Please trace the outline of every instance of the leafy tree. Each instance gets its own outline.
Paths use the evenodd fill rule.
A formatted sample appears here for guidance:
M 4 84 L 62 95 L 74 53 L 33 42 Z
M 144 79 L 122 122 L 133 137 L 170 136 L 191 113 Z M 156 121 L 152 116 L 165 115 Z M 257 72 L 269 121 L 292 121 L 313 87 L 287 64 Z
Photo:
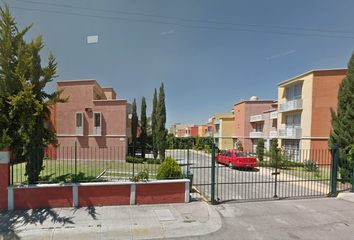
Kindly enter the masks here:
M 143 160 L 145 157 L 145 153 L 147 137 L 147 126 L 146 109 L 146 102 L 145 97 L 142 97 L 141 112 L 141 119 L 140 123 L 141 127 L 140 141 L 141 145 L 142 156 Z
M 339 163 L 341 176 L 352 180 L 353 172 L 353 167 L 350 163 L 350 156 L 346 157 L 349 150 L 345 147 L 350 145 L 354 145 L 354 51 L 348 64 L 348 71 L 346 77 L 342 81 L 339 86 L 338 95 L 337 112 L 331 107 L 331 117 L 332 115 L 331 123 L 333 128 L 330 132 L 330 137 L 328 141 L 329 148 L 332 148 L 333 144 L 338 143 L 340 147 L 341 158 Z
M 52 82 L 55 77 L 57 64 L 51 51 L 48 60 L 48 64 L 45 68 L 41 66 L 41 58 L 39 54 L 43 47 L 42 34 L 27 44 L 23 39 L 24 34 L 29 30 L 32 24 L 20 32 L 18 31 L 14 17 L 10 15 L 8 2 L 5 2 L 5 9 L 0 7 L 0 69 L 0 130 L 0 148 L 6 145 L 12 144 L 16 153 L 21 149 L 26 162 L 26 173 L 29 183 L 34 183 L 38 181 L 40 172 L 43 168 L 44 147 L 50 144 L 57 145 L 57 139 L 53 132 L 44 128 L 43 119 L 50 119 L 50 112 L 49 108 L 57 102 L 67 102 L 68 98 L 65 99 L 59 98 L 62 91 L 49 94 L 43 91 L 47 83 Z
M 153 143 L 153 151 L 154 159 L 156 159 L 158 155 L 158 146 L 157 131 L 158 127 L 157 122 L 157 93 L 156 88 L 155 88 L 153 100 L 153 108 L 151 118 L 151 124 Z
M 166 142 L 167 131 L 165 127 L 166 121 L 166 115 L 165 98 L 164 87 L 163 82 L 160 87 L 159 96 L 158 100 L 156 118 L 157 116 L 157 130 L 156 134 L 158 143 L 158 149 L 161 163 L 162 162 L 163 162 L 165 158 L 165 154 Z
M 134 97 L 134 100 L 132 104 L 132 130 L 131 128 L 132 136 L 132 141 L 134 146 L 136 145 L 137 137 L 138 120 L 137 109 L 136 100 Z M 135 148 L 134 151 L 133 155 L 135 156 Z
M 258 159 L 259 161 L 263 161 L 264 153 L 264 139 L 262 138 L 260 138 L 257 143 L 256 154 L 257 152 Z
M 269 151 L 274 152 L 275 152 L 276 149 L 278 149 L 278 139 L 277 138 L 273 138 L 271 146 L 271 150 Z

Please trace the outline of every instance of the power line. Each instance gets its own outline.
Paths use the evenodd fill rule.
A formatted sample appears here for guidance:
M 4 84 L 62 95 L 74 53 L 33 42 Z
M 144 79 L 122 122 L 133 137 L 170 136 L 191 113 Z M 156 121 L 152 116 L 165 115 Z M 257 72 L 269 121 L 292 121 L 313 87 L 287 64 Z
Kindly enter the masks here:
M 186 25 L 177 23 L 169 22 L 156 21 L 146 20 L 131 19 L 114 17 L 100 16 L 85 14 L 72 13 L 56 11 L 49 10 L 33 9 L 17 7 L 12 7 L 10 8 L 17 9 L 44 12 L 63 14 L 70 15 L 99 18 L 105 19 L 109 19 L 125 21 L 140 22 L 149 23 L 162 24 L 173 25 L 183 27 L 194 28 L 205 29 L 231 31 L 247 32 L 264 33 L 273 34 L 290 35 L 305 36 L 322 37 L 335 38 L 354 39 L 354 37 L 343 36 L 325 35 L 312 34 L 302 33 L 278 32 L 255 30 L 238 29 L 232 28 L 210 27 L 204 26 Z
M 227 22 L 211 21 L 201 20 L 185 19 L 173 16 L 159 15 L 148 14 L 136 13 L 121 11 L 106 10 L 102 9 L 97 9 L 85 7 L 80 7 L 69 5 L 57 4 L 51 3 L 47 3 L 35 1 L 23 0 L 13 0 L 16 1 L 25 2 L 37 4 L 48 5 L 63 7 L 88 10 L 104 12 L 116 13 L 140 16 L 145 16 L 152 17 L 165 18 L 191 22 L 202 23 L 206 23 L 230 25 L 239 26 L 253 27 L 268 28 L 281 29 L 290 30 L 309 31 L 338 33 L 347 33 L 354 34 L 354 32 L 352 31 L 343 31 L 327 30 L 317 29 L 301 28 L 287 27 L 273 26 L 261 25 L 249 24 L 235 23 Z

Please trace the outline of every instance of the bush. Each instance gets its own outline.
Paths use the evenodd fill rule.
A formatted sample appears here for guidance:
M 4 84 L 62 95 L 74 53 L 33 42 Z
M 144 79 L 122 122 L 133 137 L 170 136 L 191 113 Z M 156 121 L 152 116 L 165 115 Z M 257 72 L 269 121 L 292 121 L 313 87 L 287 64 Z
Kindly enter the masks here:
M 169 156 L 163 161 L 163 162 L 158 169 L 156 178 L 159 179 L 182 179 L 183 177 L 181 169 L 176 160 Z
M 149 174 L 147 169 L 144 169 L 146 170 L 140 172 L 135 176 L 134 176 L 131 178 L 129 179 L 134 182 L 138 182 L 142 180 L 144 180 L 148 181 L 149 177 Z
M 146 160 L 147 164 L 161 164 L 161 163 L 159 159 L 150 159 L 152 158 Z
M 144 163 L 144 159 L 140 158 L 134 157 L 134 163 Z M 133 157 L 131 156 L 126 156 L 126 162 L 131 163 L 133 163 Z
M 313 172 L 317 172 L 319 171 L 319 167 L 317 163 L 315 163 L 311 160 L 305 160 L 303 164 L 303 167 L 305 171 Z
M 211 147 L 208 145 L 203 146 L 205 147 L 205 152 L 207 153 L 211 153 L 212 151 Z
M 258 158 L 259 161 L 263 161 L 264 151 L 264 139 L 262 138 L 260 138 L 257 143 L 257 147 L 256 151 Z

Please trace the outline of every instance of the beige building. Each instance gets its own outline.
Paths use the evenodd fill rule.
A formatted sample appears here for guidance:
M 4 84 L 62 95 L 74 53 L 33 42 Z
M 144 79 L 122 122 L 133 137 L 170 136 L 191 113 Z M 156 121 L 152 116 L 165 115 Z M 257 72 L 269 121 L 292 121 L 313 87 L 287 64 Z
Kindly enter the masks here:
M 214 114 L 213 119 L 214 130 L 213 135 L 215 139 L 215 143 L 218 148 L 221 149 L 234 149 L 234 142 L 232 137 L 234 132 L 234 119 L 233 114 Z

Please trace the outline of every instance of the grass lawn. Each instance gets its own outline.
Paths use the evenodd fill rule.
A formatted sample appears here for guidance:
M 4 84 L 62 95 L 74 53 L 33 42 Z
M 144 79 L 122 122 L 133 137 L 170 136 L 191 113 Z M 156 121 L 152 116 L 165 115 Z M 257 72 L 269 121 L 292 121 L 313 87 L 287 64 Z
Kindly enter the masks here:
M 115 180 L 122 176 L 122 180 L 125 180 L 133 176 L 133 163 L 128 163 L 124 161 L 110 161 L 80 160 L 76 163 L 77 181 L 94 181 L 104 170 L 108 170 L 103 176 L 103 178 L 116 177 Z M 49 160 L 47 159 L 43 161 L 45 167 L 44 168 L 40 175 L 40 182 L 44 183 L 49 182 L 75 182 L 75 160 Z M 14 185 L 27 184 L 27 179 L 25 175 L 25 163 L 21 163 L 13 166 L 13 177 Z M 154 178 L 160 164 L 134 163 L 134 171 L 135 175 L 139 172 L 147 169 L 150 173 L 150 178 Z

